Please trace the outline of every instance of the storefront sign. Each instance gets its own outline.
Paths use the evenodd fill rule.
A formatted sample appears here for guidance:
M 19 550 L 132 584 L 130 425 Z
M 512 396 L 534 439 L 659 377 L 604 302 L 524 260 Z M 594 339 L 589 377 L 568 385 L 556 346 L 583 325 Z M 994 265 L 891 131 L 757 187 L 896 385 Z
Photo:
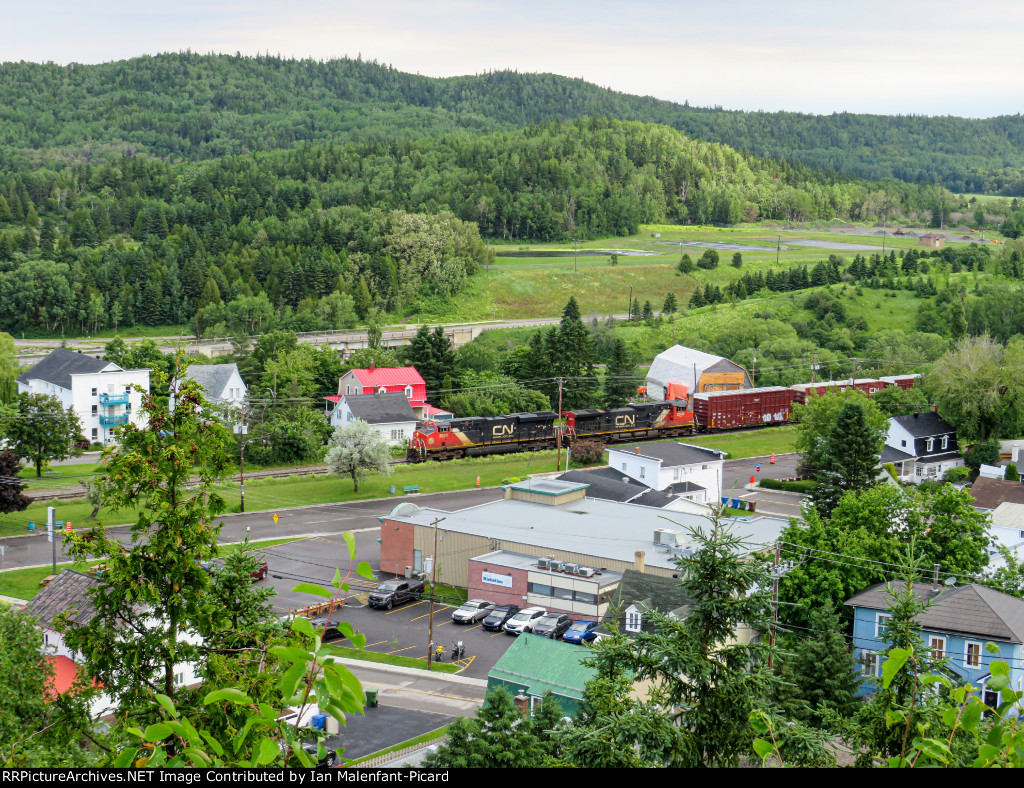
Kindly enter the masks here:
M 502 586 L 508 588 L 512 588 L 513 584 L 512 577 L 511 575 L 502 575 L 493 573 L 483 570 L 481 579 L 483 583 Z

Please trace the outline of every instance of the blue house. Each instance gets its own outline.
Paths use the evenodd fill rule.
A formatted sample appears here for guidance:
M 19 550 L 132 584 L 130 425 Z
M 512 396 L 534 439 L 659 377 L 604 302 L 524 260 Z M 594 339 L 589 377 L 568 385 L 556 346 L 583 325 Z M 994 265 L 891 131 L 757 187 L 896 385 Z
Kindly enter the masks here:
M 996 705 L 998 699 L 995 693 L 984 688 L 990 676 L 990 663 L 997 658 L 1009 664 L 1012 689 L 1021 690 L 1024 677 L 1022 666 L 1022 645 L 1024 641 L 1024 600 L 976 584 L 954 587 L 916 584 L 913 591 L 920 600 L 929 600 L 932 604 L 918 617 L 923 643 L 934 655 L 946 657 L 949 668 L 964 680 L 981 689 L 981 696 L 986 705 Z M 891 598 L 883 583 L 863 590 L 845 603 L 854 609 L 853 643 L 855 657 L 862 666 L 861 696 L 874 690 L 872 678 L 881 676 L 882 653 L 887 646 L 885 627 L 890 615 Z M 998 647 L 999 654 L 989 653 L 985 647 L 989 641 Z

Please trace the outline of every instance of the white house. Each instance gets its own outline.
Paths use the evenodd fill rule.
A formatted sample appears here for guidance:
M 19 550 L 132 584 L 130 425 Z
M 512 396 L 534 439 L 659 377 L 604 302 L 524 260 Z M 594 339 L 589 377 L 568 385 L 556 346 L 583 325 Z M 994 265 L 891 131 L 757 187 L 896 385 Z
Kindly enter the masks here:
M 56 628 L 55 620 L 66 613 L 69 622 L 80 625 L 86 625 L 96 613 L 89 592 L 100 584 L 94 577 L 71 570 L 64 570 L 41 590 L 26 607 L 26 612 L 36 619 L 36 625 L 42 630 L 45 648 L 55 668 L 56 689 L 60 692 L 66 691 L 77 674 L 81 655 L 71 650 L 65 643 L 62 635 Z M 200 678 L 193 663 L 183 663 L 175 667 L 175 683 L 180 686 L 189 686 L 199 682 Z M 102 693 L 91 703 L 90 712 L 95 718 L 114 711 L 114 703 L 108 695 Z M 194 643 L 200 642 L 199 637 L 185 633 L 182 638 Z
M 243 408 L 247 395 L 247 387 L 240 374 L 236 363 L 203 365 L 195 364 L 188 367 L 184 374 L 185 378 L 195 381 L 204 391 L 210 403 L 226 411 L 234 413 Z M 237 434 L 241 428 L 239 424 L 233 423 L 233 429 Z M 232 422 L 238 420 L 232 417 Z
M 929 412 L 889 418 L 889 427 L 881 457 L 882 464 L 891 462 L 896 469 L 898 478 L 902 481 L 917 483 L 927 480 L 941 480 L 947 470 L 964 465 L 964 461 L 958 449 L 955 429 L 934 412 Z
M 80 419 L 85 437 L 94 443 L 113 444 L 117 442 L 114 433 L 115 429 L 130 422 L 138 426 L 145 424 L 145 415 L 141 408 L 142 394 L 132 387 L 138 385 L 148 394 L 150 369 L 127 370 L 102 358 L 58 347 L 47 356 L 17 378 L 18 393 L 44 394 L 57 397 L 65 408 L 71 408 Z
M 337 407 L 330 414 L 330 424 L 336 428 L 357 419 L 367 422 L 391 445 L 405 445 L 415 429 L 418 419 L 405 394 L 401 392 L 381 394 L 342 395 Z
M 721 495 L 724 452 L 673 441 L 664 441 L 623 447 L 608 447 L 609 466 L 622 474 L 656 490 L 670 493 L 700 504 L 717 503 Z

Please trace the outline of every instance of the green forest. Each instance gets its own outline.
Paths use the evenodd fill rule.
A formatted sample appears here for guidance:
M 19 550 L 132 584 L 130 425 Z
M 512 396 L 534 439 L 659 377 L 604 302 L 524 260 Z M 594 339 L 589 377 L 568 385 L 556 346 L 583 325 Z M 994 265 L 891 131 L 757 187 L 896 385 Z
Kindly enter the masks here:
M 954 192 L 1024 195 L 1024 121 L 1019 115 L 982 119 L 837 113 L 823 116 L 784 112 L 747 112 L 698 107 L 619 93 L 578 79 L 504 71 L 442 79 L 404 73 L 377 62 L 345 58 L 326 61 L 200 54 L 183 52 L 94 65 L 14 63 L 0 64 L 0 170 L 27 170 L 43 164 L 77 161 L 101 162 L 124 153 L 146 152 L 159 158 L 198 160 L 336 139 L 381 141 L 437 135 L 459 130 L 475 132 L 506 130 L 594 116 L 668 125 L 695 139 L 724 144 L 760 156 L 873 180 L 893 179 L 918 184 L 939 184 Z

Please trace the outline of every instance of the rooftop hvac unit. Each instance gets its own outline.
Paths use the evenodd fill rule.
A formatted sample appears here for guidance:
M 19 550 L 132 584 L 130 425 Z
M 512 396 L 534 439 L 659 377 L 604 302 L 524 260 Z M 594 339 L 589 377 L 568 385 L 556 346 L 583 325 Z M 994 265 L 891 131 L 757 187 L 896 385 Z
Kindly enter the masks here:
M 576 574 L 579 568 L 579 565 L 571 563 L 564 563 L 562 566 L 562 571 L 572 574 Z
M 555 560 L 550 560 L 550 570 L 559 572 L 563 571 L 563 562 Z
M 545 558 L 539 558 L 538 561 L 538 567 L 542 569 L 551 569 L 551 559 Z
M 580 566 L 577 570 L 577 574 L 583 577 L 592 577 L 595 573 L 595 569 L 590 567 Z
M 654 530 L 654 545 L 666 548 L 674 547 L 683 543 L 683 532 L 664 528 L 660 528 Z
M 681 546 L 674 546 L 669 549 L 669 553 L 674 557 L 689 557 L 693 555 L 694 551 L 692 546 L 688 545 Z

